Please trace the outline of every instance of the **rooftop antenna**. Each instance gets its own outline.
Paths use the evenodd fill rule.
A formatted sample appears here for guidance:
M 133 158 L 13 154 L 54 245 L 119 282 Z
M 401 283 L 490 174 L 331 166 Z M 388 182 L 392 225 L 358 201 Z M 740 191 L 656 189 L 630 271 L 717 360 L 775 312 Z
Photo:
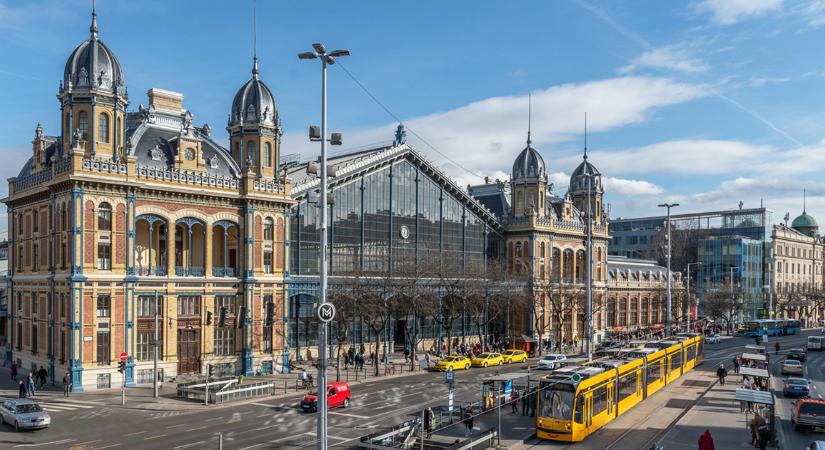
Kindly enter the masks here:
M 528 130 L 527 141 L 527 145 L 530 146 L 531 142 L 531 94 L 532 93 L 528 94 Z
M 257 40 L 256 9 L 256 0 L 253 0 L 253 71 L 252 69 L 253 78 L 257 79 L 258 77 L 257 47 Z
M 803 189 L 803 214 L 807 213 L 806 212 L 806 189 Z

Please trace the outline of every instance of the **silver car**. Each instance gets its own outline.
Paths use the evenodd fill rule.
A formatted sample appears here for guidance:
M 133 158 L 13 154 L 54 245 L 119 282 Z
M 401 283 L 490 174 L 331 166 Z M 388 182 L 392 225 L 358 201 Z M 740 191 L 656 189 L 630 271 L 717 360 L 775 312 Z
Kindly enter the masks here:
M 540 358 L 537 363 L 537 369 L 542 370 L 547 370 L 556 369 L 562 367 L 566 364 L 566 356 L 562 354 L 548 354 Z
M 0 404 L 0 413 L 3 423 L 7 423 L 14 426 L 16 431 L 23 429 L 34 429 L 45 428 L 50 425 L 50 415 L 45 411 L 34 401 L 27 399 L 11 399 Z

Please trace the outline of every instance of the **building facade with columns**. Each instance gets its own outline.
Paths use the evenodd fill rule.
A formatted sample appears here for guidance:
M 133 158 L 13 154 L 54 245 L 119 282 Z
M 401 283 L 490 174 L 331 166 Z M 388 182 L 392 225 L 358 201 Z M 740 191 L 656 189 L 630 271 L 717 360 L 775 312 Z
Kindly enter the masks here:
M 160 366 L 165 377 L 204 373 L 209 363 L 220 373 L 271 372 L 283 336 L 277 331 L 283 311 L 286 226 L 284 211 L 292 205 L 290 182 L 278 176 L 281 126 L 273 94 L 259 77 L 257 60 L 253 61 L 252 77 L 238 90 L 229 109 L 227 148 L 212 138 L 209 125 L 196 126 L 179 93 L 158 89 L 148 90 L 148 105 L 130 113 L 124 71 L 112 50 L 100 39 L 94 11 L 89 36 L 69 55 L 58 94 L 61 127 L 51 135 L 38 124 L 32 143 L 32 156 L 17 176 L 9 179 L 9 196 L 5 198 L 10 226 L 9 303 L 7 361 L 16 361 L 23 371 L 45 366 L 56 381 L 69 372 L 76 391 L 151 382 L 156 297 L 160 339 Z M 120 353 L 128 354 L 125 375 L 117 372 Z

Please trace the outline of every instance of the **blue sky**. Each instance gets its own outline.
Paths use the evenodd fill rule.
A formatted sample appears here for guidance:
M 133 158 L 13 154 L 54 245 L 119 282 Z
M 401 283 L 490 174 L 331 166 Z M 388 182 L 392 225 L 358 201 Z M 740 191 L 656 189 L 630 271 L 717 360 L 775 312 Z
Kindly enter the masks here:
M 295 55 L 317 41 L 353 51 L 343 62 L 346 69 L 426 143 L 411 135 L 410 142 L 463 184 L 481 182 L 477 175 L 507 178 L 514 157 L 524 146 L 527 123 L 527 95 L 533 95 L 533 145 L 541 151 L 559 195 L 565 191 L 569 174 L 581 160 L 583 117 L 588 113 L 590 159 L 603 173 L 613 217 L 655 214 L 661 201 L 679 201 L 684 212 L 758 205 L 762 201 L 775 212 L 775 222 L 787 211 L 794 216 L 802 210 L 802 188 L 808 191 L 808 211 L 825 221 L 825 183 L 816 176 L 825 168 L 825 63 L 825 0 L 697 0 L 684 2 L 567 0 L 504 2 L 482 1 L 430 2 L 282 2 L 258 0 L 258 51 L 262 78 L 274 92 L 286 131 L 281 153 L 311 155 L 318 148 L 305 140 L 305 128 L 318 121 L 320 72 L 317 63 L 299 62 Z M 146 103 L 145 91 L 156 86 L 182 92 L 197 124 L 209 123 L 220 140 L 234 92 L 250 77 L 252 50 L 252 1 L 99 0 L 98 15 L 101 39 L 116 53 L 124 68 L 132 109 Z M 31 153 L 30 144 L 37 121 L 51 134 L 57 133 L 59 117 L 56 95 L 66 57 L 88 34 L 91 0 L 0 0 L 0 155 L 4 179 L 15 175 Z M 344 150 L 391 141 L 395 121 L 337 66 L 330 72 L 330 120 L 332 129 L 344 132 Z

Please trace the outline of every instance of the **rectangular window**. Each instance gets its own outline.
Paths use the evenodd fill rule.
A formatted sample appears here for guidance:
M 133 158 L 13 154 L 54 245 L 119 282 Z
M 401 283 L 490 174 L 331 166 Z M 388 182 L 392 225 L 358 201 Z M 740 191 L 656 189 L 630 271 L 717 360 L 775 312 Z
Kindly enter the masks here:
M 680 350 L 679 352 L 675 353 L 670 356 L 670 370 L 672 371 L 679 370 L 682 364 L 682 355 Z
M 237 313 L 237 296 L 233 295 L 225 296 L 215 296 L 215 312 L 216 316 L 219 316 L 221 308 L 224 307 L 227 309 L 227 317 L 234 317 Z
M 661 359 L 654 362 L 648 364 L 647 371 L 647 383 L 649 384 L 660 379 L 662 377 L 661 372 L 662 363 L 663 359 Z
M 155 314 L 155 296 L 139 296 L 137 304 L 137 314 L 139 318 L 153 318 Z M 163 297 L 158 295 L 158 315 L 162 317 L 163 315 Z
M 109 318 L 111 314 L 111 299 L 110 295 L 99 295 L 97 299 L 97 305 L 96 316 L 99 318 Z
M 110 365 L 110 335 L 108 331 L 103 332 L 97 332 L 96 359 L 98 365 Z
M 235 352 L 235 327 L 215 327 L 214 342 L 214 354 L 217 356 L 224 356 L 233 355 Z
M 136 346 L 137 350 L 136 357 L 139 361 L 150 361 L 154 359 L 154 329 L 140 329 L 137 334 Z M 158 336 L 158 357 L 161 361 L 163 358 L 163 354 L 162 350 L 163 346 L 163 336 L 159 329 Z
M 198 316 L 200 313 L 200 296 L 179 296 L 178 299 L 178 316 Z
M 32 213 L 33 223 L 33 232 L 36 233 L 39 231 L 39 217 L 38 210 L 34 209 Z
M 592 415 L 594 416 L 606 410 L 608 402 L 607 401 L 607 385 L 604 385 L 593 390 L 592 405 Z
M 623 376 L 619 378 L 619 394 L 618 399 L 620 401 L 632 395 L 635 395 L 637 391 L 637 372 L 633 372 Z
M 64 237 L 64 239 L 61 244 L 61 268 L 64 269 L 66 268 L 67 252 L 67 244 Z
M 17 272 L 22 272 L 25 270 L 24 265 L 24 247 L 22 243 L 18 246 L 17 259 Z
M 33 242 L 33 253 L 32 255 L 33 259 L 32 263 L 34 272 L 39 270 L 39 246 L 37 242 Z
M 31 349 L 32 354 L 37 354 L 38 352 L 38 342 L 37 338 L 38 334 L 37 331 L 37 326 L 32 326 L 31 329 L 31 340 L 32 344 Z
M 97 270 L 111 270 L 111 244 L 107 243 L 98 243 L 98 259 Z
M 97 385 L 97 389 L 111 389 L 111 376 L 108 372 L 103 374 L 98 374 L 96 379 Z
M 37 295 L 34 293 L 32 293 L 30 299 L 31 297 L 31 310 L 32 314 L 37 314 L 38 312 L 38 306 Z
M 263 256 L 264 272 L 270 274 L 268 273 L 273 273 L 273 252 L 270 250 L 265 250 Z
M 263 299 L 263 315 L 264 319 L 262 351 L 267 352 L 272 352 L 272 337 L 274 317 L 269 317 L 268 311 L 272 311 L 274 316 L 274 312 L 273 295 L 265 295 Z

